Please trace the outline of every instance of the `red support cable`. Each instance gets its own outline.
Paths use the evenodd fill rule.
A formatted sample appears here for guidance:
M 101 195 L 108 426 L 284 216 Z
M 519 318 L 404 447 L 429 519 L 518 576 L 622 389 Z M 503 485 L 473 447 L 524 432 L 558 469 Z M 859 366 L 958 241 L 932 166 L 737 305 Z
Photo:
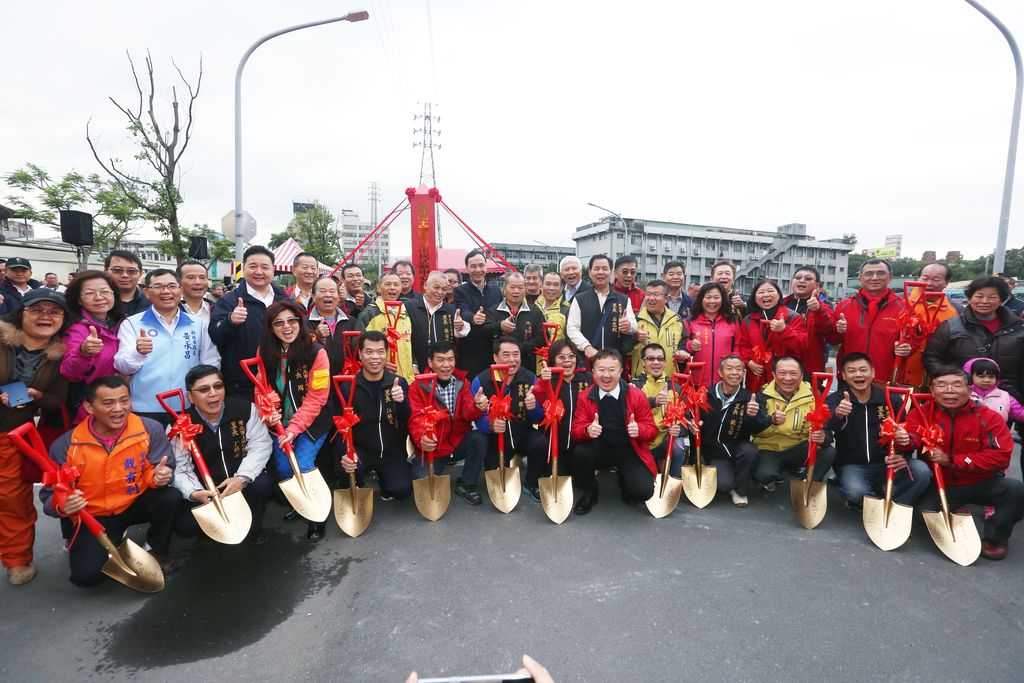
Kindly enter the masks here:
M 383 232 L 387 229 L 384 225 L 391 217 L 405 208 L 408 204 L 408 198 L 403 198 L 395 208 L 383 219 L 380 222 L 370 234 L 365 238 L 347 255 L 335 267 L 328 276 L 333 277 L 337 271 L 352 259 L 367 242 L 371 240 L 376 241 Z
M 472 237 L 476 239 L 478 243 L 482 244 L 486 251 L 493 255 L 494 259 L 499 261 L 510 270 L 518 274 L 519 271 L 481 237 L 474 232 L 442 199 L 438 202 L 448 211 L 450 215 L 456 219 L 464 230 Z

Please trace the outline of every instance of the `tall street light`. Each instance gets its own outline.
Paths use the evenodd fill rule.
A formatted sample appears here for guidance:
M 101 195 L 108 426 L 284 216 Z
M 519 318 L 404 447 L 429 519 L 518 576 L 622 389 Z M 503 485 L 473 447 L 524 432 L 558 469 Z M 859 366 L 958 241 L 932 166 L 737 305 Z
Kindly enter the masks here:
M 625 220 L 620 214 L 595 204 L 588 202 L 588 205 L 606 212 L 611 215 L 617 217 L 624 227 L 624 253 L 626 254 L 630 253 L 629 236 L 629 230 Z M 614 233 L 611 231 L 611 250 L 613 259 L 615 258 L 614 251 Z
M 245 241 L 243 231 L 242 173 L 241 154 L 241 81 L 243 70 L 250 55 L 261 45 L 271 39 L 284 34 L 307 28 L 343 21 L 356 22 L 363 21 L 369 18 L 369 13 L 365 11 L 357 11 L 339 17 L 296 25 L 273 32 L 264 36 L 252 44 L 243 55 L 236 70 L 235 83 L 234 111 L 235 117 L 235 157 L 234 161 L 235 179 L 235 202 L 234 215 L 235 237 L 235 260 L 241 260 Z
M 1015 64 L 1016 85 L 1011 125 L 1010 136 L 998 230 L 992 272 L 999 273 L 1003 272 L 1008 229 L 1008 224 L 1012 197 L 1012 193 L 1022 105 L 1022 93 L 1024 93 L 1024 73 L 1020 51 L 1014 38 L 1006 26 L 988 10 L 975 0 L 964 0 L 992 22 L 1008 42 Z

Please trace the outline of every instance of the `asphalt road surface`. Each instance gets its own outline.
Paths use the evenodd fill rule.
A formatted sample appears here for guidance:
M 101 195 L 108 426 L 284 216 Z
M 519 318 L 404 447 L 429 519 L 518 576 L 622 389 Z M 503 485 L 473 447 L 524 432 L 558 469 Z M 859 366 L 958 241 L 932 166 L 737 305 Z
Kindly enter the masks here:
M 425 676 L 509 672 L 525 652 L 547 665 L 557 681 L 787 681 L 938 680 L 1021 681 L 1024 660 L 1024 528 L 1011 541 L 1008 559 L 961 568 L 940 555 L 917 514 L 911 539 L 899 551 L 881 552 L 866 538 L 860 515 L 846 510 L 830 486 L 828 516 L 816 530 L 806 531 L 794 521 L 786 490 L 753 494 L 748 509 L 736 509 L 722 496 L 702 511 L 684 501 L 662 521 L 620 503 L 612 476 L 601 475 L 602 499 L 590 514 L 555 526 L 525 497 L 510 515 L 499 514 L 487 501 L 475 508 L 454 497 L 448 514 L 435 524 L 420 518 L 412 502 L 376 502 L 370 529 L 358 539 L 345 538 L 330 519 L 327 538 L 317 546 L 305 541 L 305 523 L 281 523 L 282 506 L 268 509 L 271 542 L 258 548 L 175 539 L 172 549 L 178 564 L 162 593 L 143 596 L 111 581 L 89 591 L 70 585 L 56 521 L 41 518 L 36 545 L 39 578 L 22 588 L 0 584 L 0 681 L 138 680 L 269 680 L 402 681 L 412 669 Z M 1011 475 L 1020 478 L 1019 448 Z

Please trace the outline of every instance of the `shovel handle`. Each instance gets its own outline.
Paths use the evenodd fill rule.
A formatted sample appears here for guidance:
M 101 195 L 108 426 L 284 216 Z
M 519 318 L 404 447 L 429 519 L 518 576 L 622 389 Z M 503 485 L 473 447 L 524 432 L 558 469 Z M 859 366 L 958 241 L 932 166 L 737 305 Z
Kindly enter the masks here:
M 58 471 L 55 465 L 49 458 L 45 446 L 39 433 L 33 422 L 28 422 L 10 431 L 7 435 L 22 454 L 31 459 L 41 470 L 49 472 Z
M 257 386 L 261 386 L 264 380 L 266 373 L 262 358 L 258 356 L 240 361 L 238 362 L 246 376 Z M 258 369 L 258 373 L 254 372 L 253 368 Z
M 354 397 L 354 389 L 357 377 L 353 374 L 339 374 L 332 377 L 333 388 L 340 403 L 343 408 L 351 406 L 352 401 Z M 341 389 L 344 384 L 349 384 L 349 398 L 346 400 Z
M 167 400 L 174 397 L 178 398 L 181 405 L 181 412 L 185 412 L 185 401 L 184 394 L 181 388 L 176 389 L 156 394 L 157 400 L 167 413 L 176 418 L 177 418 L 180 413 L 168 404 Z
M 937 490 L 941 493 L 945 494 L 945 484 L 941 466 L 937 463 L 931 463 L 932 467 L 935 485 Z
M 818 444 L 812 440 L 808 440 L 808 451 L 806 465 L 809 472 L 815 466 L 818 447 Z
M 188 444 L 189 452 L 193 460 L 200 475 L 203 479 L 205 484 L 209 487 L 213 484 L 212 476 L 205 459 L 194 442 L 189 440 Z M 216 487 L 212 490 L 216 493 Z
M 698 387 L 703 384 L 704 375 L 706 366 L 706 362 L 692 361 L 688 364 L 689 373 L 693 386 Z
M 82 523 L 89 531 L 92 535 L 98 539 L 106 533 L 105 527 L 90 513 L 84 510 L 77 513 Z

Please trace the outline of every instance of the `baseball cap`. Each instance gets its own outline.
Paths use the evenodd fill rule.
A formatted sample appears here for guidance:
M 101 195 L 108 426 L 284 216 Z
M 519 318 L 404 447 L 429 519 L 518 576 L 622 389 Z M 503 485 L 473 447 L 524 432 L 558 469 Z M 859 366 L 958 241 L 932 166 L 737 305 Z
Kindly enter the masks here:
M 7 260 L 6 265 L 7 269 L 22 267 L 22 268 L 31 269 L 31 265 L 29 260 L 23 257 L 12 257 Z
M 48 288 L 38 288 L 30 291 L 23 296 L 20 303 L 21 309 L 42 302 L 51 302 L 61 307 L 64 311 L 68 311 L 68 306 L 64 296 Z

